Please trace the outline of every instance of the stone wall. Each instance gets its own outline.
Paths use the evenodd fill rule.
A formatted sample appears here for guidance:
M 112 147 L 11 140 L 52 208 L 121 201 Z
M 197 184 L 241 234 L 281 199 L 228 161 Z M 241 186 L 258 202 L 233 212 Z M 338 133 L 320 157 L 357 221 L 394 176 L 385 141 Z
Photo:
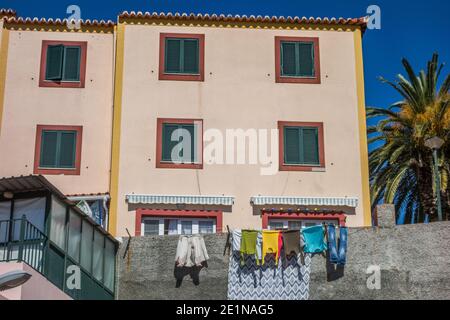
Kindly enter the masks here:
M 450 222 L 372 228 L 349 228 L 349 236 L 347 262 L 343 270 L 332 270 L 327 264 L 325 258 L 318 256 L 313 257 L 310 288 L 310 299 L 450 299 Z M 129 255 L 123 258 L 128 239 L 125 237 L 119 253 L 118 288 L 118 299 L 227 299 L 228 254 L 223 255 L 226 239 L 226 234 L 204 236 L 210 258 L 207 268 L 186 274 L 178 288 L 174 272 L 174 259 L 178 237 L 168 236 L 135 237 L 131 239 Z M 375 275 L 365 273 L 369 266 L 380 266 L 380 289 L 367 289 L 367 279 Z

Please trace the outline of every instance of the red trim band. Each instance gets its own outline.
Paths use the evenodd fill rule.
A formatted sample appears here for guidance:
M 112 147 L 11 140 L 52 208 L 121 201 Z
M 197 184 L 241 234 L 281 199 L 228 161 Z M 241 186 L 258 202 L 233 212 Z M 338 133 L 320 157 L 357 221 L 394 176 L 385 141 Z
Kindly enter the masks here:
M 160 33 L 160 42 L 159 65 L 159 80 L 166 80 L 189 81 L 204 81 L 204 72 L 205 50 L 205 34 L 196 34 L 174 33 Z M 164 72 L 165 60 L 165 42 L 166 38 L 178 38 L 199 39 L 199 74 L 168 74 Z
M 167 168 L 190 169 L 203 169 L 203 119 L 185 119 L 163 118 L 157 118 L 156 151 L 156 168 Z M 199 128 L 197 136 L 197 145 L 199 149 L 196 150 L 199 163 L 174 163 L 162 161 L 162 128 L 164 123 L 183 124 L 198 124 Z
M 314 169 L 325 169 L 325 162 L 324 139 L 324 130 L 322 122 L 305 122 L 283 121 L 278 121 L 279 139 L 279 171 L 314 171 Z M 299 165 L 284 164 L 284 128 L 289 126 L 296 127 L 313 127 L 318 129 L 318 138 L 319 160 L 319 166 Z
M 273 213 L 269 211 L 262 211 L 262 228 L 267 229 L 269 224 L 269 220 L 272 219 L 295 220 L 338 220 L 341 227 L 345 226 L 346 216 L 342 213 L 303 213 L 293 212 L 291 213 L 287 212 L 277 213 Z
M 275 36 L 275 67 L 276 83 L 293 83 L 316 84 L 321 84 L 320 65 L 319 39 L 320 38 L 314 37 L 297 37 Z M 281 76 L 281 53 L 280 49 L 282 41 L 307 42 L 312 42 L 314 47 L 314 67 L 315 73 L 314 77 L 289 77 Z
M 42 87 L 67 88 L 84 88 L 85 86 L 86 69 L 87 53 L 87 42 L 65 41 L 52 41 L 42 40 L 42 49 L 41 56 L 40 69 L 39 86 Z M 47 50 L 49 45 L 57 45 L 76 46 L 80 46 L 81 50 L 80 71 L 80 80 L 72 82 L 58 81 L 53 81 L 45 80 L 46 69 L 47 55 Z
M 34 164 L 34 168 L 33 173 L 35 174 L 54 175 L 58 175 L 62 174 L 67 175 L 80 175 L 81 160 L 82 138 L 83 127 L 81 126 L 50 125 L 37 125 L 36 134 L 35 151 Z M 41 168 L 39 167 L 41 151 L 41 147 L 42 131 L 47 130 L 76 131 L 77 135 L 75 157 L 75 168 L 71 169 L 49 168 Z

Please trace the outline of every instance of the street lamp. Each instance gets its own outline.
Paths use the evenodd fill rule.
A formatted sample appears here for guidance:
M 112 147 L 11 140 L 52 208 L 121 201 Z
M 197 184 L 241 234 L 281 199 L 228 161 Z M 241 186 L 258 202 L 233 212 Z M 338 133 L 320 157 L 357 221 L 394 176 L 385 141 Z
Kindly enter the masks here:
M 431 149 L 432 149 L 433 153 L 434 167 L 434 175 L 436 194 L 436 199 L 438 214 L 438 220 L 442 222 L 442 208 L 441 204 L 440 185 L 440 177 L 438 165 L 438 156 L 437 152 L 442 146 L 445 142 L 444 140 L 436 136 L 425 141 L 425 146 Z
M 0 292 L 6 290 L 14 288 L 20 286 L 30 279 L 31 278 L 31 274 L 27 273 L 28 272 L 17 270 L 19 271 L 13 271 L 0 275 Z

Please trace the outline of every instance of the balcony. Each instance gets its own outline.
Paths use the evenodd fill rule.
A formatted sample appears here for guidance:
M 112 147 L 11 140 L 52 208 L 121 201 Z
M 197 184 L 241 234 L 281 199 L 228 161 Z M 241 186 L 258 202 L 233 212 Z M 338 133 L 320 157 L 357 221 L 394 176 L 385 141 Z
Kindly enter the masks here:
M 41 274 L 58 288 L 72 298 L 78 300 L 110 300 L 115 298 L 115 285 L 116 255 L 118 242 L 91 218 L 78 208 L 42 176 L 28 176 L 26 177 L 6 178 L 0 179 L 0 263 L 15 262 L 21 262 L 25 263 Z

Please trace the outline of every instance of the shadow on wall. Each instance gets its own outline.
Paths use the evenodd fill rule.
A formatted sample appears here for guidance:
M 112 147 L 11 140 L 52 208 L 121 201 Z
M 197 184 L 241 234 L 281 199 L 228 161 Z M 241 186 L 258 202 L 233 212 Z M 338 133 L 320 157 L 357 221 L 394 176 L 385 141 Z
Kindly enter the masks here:
M 190 278 L 195 286 L 198 286 L 200 283 L 200 273 L 203 268 L 207 268 L 208 267 L 207 262 L 203 262 L 201 266 L 186 267 L 184 266 L 182 267 L 174 266 L 174 276 L 176 280 L 176 284 L 175 287 L 177 288 L 181 287 L 183 281 L 186 276 L 190 276 Z
M 334 264 L 330 263 L 330 260 L 329 253 L 327 250 L 326 259 L 326 268 L 327 280 L 328 282 L 335 281 L 343 277 L 344 277 L 344 267 L 346 266 L 339 264 Z

